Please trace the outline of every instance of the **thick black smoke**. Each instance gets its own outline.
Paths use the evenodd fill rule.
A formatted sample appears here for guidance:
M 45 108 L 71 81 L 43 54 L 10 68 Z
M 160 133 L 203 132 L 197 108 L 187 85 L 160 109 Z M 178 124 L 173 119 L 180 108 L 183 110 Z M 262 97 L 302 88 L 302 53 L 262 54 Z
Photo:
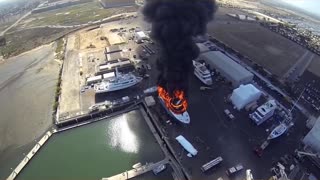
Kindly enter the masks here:
M 192 60 L 198 57 L 199 53 L 199 50 L 193 41 L 192 37 L 205 34 L 206 32 L 206 26 L 209 21 L 212 20 L 216 7 L 215 0 L 146 0 L 146 3 L 144 7 L 143 12 L 146 20 L 152 24 L 151 37 L 159 44 L 161 49 L 160 53 L 160 57 L 158 61 L 158 68 L 161 72 L 157 83 L 171 93 L 177 89 L 186 90 L 188 83 L 188 73 L 192 66 Z

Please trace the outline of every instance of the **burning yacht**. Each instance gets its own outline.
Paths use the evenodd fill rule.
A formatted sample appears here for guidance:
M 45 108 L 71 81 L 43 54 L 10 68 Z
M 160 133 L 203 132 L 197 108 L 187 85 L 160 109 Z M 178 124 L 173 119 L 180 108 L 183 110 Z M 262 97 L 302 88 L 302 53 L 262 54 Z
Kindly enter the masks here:
M 173 94 L 173 97 L 170 97 L 167 91 L 163 88 L 159 86 L 158 89 L 159 99 L 161 103 L 168 113 L 170 115 L 176 119 L 177 120 L 183 123 L 188 124 L 190 123 L 190 117 L 187 111 L 187 102 L 184 96 L 184 92 L 180 90 L 175 90 Z

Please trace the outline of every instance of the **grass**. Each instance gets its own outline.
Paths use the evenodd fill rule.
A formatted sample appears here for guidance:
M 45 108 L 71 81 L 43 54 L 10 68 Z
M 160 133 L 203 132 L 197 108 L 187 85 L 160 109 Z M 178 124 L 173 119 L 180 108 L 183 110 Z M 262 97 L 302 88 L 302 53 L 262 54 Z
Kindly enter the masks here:
M 98 20 L 117 14 L 124 12 L 136 10 L 137 9 L 133 7 L 119 8 L 103 9 L 100 4 L 100 3 L 95 1 L 67 7 L 49 11 L 41 13 L 33 14 L 24 20 L 20 25 L 25 24 L 27 25 L 25 27 L 45 26 L 50 25 L 76 25 Z
M 4 38 L 5 37 L 7 42 L 6 46 L 4 46 L 0 47 L 0 55 L 1 55 L 5 58 L 9 58 L 9 57 L 17 55 L 21 53 L 32 49 L 41 45 L 43 45 L 52 42 L 61 37 L 72 30 L 73 29 L 49 28 L 34 28 L 36 29 L 31 29 L 19 31 L 16 31 L 12 33 L 5 34 Z
M 59 38 L 61 39 L 57 40 L 57 47 L 55 51 L 56 55 L 56 58 L 60 60 L 64 60 L 64 44 L 65 46 L 63 38 Z

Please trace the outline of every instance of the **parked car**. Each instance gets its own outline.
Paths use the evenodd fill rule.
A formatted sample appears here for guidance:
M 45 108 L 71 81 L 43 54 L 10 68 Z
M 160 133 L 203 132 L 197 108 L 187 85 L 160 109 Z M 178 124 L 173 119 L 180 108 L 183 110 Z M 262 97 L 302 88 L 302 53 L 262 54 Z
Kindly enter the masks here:
M 227 169 L 226 173 L 229 177 L 230 176 L 242 170 L 243 169 L 243 165 L 242 164 L 238 164 L 235 166 L 231 167 Z

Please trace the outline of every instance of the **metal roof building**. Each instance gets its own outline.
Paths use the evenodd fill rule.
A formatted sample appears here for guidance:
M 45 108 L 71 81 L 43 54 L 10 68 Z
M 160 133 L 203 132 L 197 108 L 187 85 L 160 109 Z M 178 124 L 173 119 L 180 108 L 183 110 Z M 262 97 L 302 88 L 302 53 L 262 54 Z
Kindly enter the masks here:
M 119 45 L 111 45 L 113 46 L 109 46 L 105 48 L 105 54 L 109 54 L 114 53 L 121 52 L 122 50 Z
M 210 65 L 211 68 L 215 68 L 223 76 L 232 83 L 233 87 L 238 87 L 242 84 L 246 84 L 250 83 L 253 79 L 254 75 L 246 69 L 239 64 L 234 61 L 229 57 L 219 51 L 209 51 L 211 52 L 207 52 L 200 55 L 199 59 L 205 60 L 206 63 Z

